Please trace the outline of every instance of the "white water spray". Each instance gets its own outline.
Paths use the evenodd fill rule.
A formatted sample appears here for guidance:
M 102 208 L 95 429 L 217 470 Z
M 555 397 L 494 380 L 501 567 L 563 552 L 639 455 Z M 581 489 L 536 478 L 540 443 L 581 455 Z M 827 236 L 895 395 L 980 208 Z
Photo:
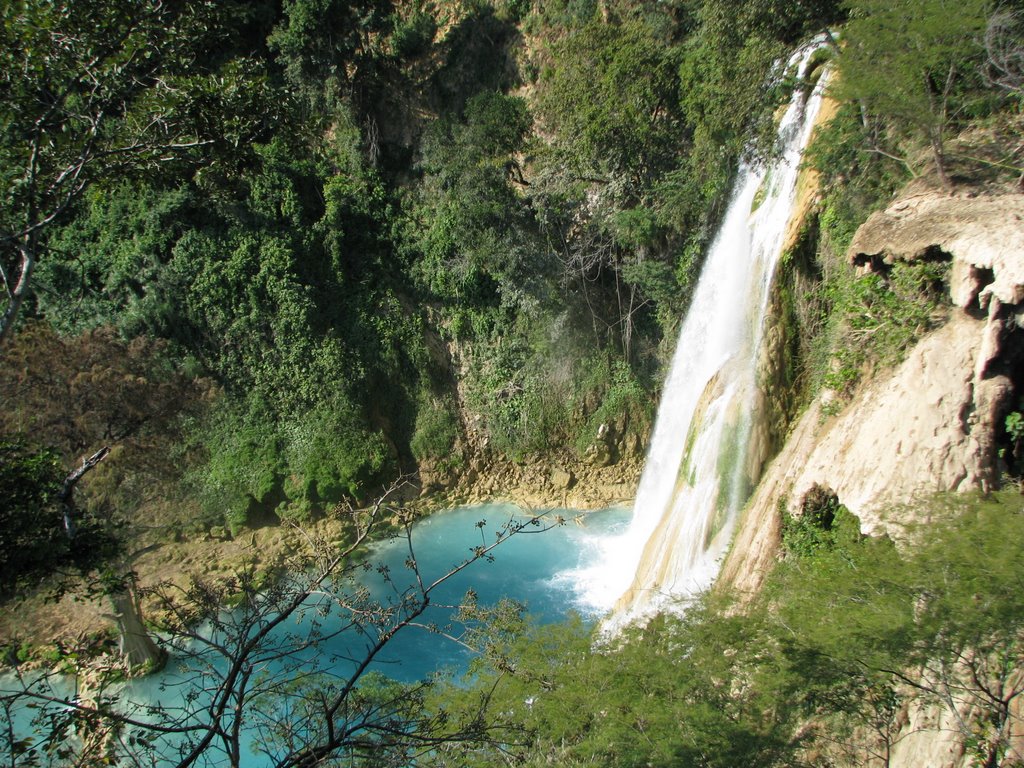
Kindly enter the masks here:
M 824 77 L 810 93 L 797 88 L 779 126 L 780 158 L 767 166 L 741 165 L 730 204 L 708 256 L 681 331 L 657 417 L 631 520 L 624 534 L 601 541 L 597 565 L 574 573 L 583 604 L 592 609 L 616 611 L 610 623 L 618 625 L 651 613 L 700 592 L 713 582 L 739 511 L 757 477 L 760 461 L 748 462 L 748 447 L 757 403 L 756 365 L 769 289 L 793 209 L 799 165 L 820 106 Z M 814 52 L 822 44 L 818 42 L 796 52 L 787 66 L 803 80 Z

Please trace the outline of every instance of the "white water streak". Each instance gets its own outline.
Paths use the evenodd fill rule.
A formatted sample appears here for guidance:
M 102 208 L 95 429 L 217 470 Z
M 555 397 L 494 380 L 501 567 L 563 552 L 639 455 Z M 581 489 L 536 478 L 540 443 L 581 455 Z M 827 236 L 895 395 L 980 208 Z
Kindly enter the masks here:
M 742 503 L 741 490 L 758 478 L 744 477 L 747 445 L 755 416 L 757 355 L 772 276 L 781 253 L 794 202 L 799 165 L 820 105 L 823 81 L 809 94 L 798 88 L 779 126 L 780 158 L 769 166 L 740 166 L 734 195 L 705 263 L 689 312 L 684 320 L 663 395 L 629 527 L 622 535 L 602 541 L 598 565 L 575 572 L 581 603 L 589 609 L 616 610 L 611 623 L 617 625 L 656 611 L 705 589 L 713 581 Z M 819 42 L 797 52 L 789 63 L 802 77 Z M 751 214 L 759 189 L 764 200 Z

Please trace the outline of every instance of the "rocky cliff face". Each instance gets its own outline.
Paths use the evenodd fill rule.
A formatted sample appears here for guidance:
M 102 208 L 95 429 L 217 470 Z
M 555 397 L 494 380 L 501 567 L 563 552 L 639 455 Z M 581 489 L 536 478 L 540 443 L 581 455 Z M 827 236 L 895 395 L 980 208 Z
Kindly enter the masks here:
M 937 191 L 912 194 L 871 217 L 858 231 L 847 258 L 866 269 L 884 269 L 898 259 L 947 258 L 952 260 L 950 299 L 955 308 L 946 324 L 922 339 L 899 367 L 877 374 L 837 416 L 822 416 L 829 392 L 813 403 L 795 423 L 781 451 L 769 466 L 747 509 L 737 540 L 723 570 L 722 581 L 743 590 L 756 590 L 777 554 L 780 501 L 795 512 L 809 489 L 816 485 L 831 489 L 861 519 L 864 532 L 897 536 L 907 521 L 899 509 L 918 498 L 939 492 L 989 488 L 1000 480 L 996 436 L 1022 382 L 1024 303 L 1024 197 L 1015 194 L 950 196 Z
M 954 305 L 947 323 L 920 340 L 900 366 L 875 375 L 838 414 L 825 418 L 830 393 L 824 393 L 796 420 L 782 448 L 768 467 L 746 510 L 718 583 L 746 594 L 756 593 L 779 553 L 782 508 L 798 514 L 803 498 L 815 485 L 829 489 L 860 519 L 863 532 L 901 538 L 907 524 L 925 522 L 913 501 L 936 493 L 986 489 L 998 484 L 1001 475 L 997 443 L 1006 413 L 1015 408 L 1024 378 L 1024 195 L 963 193 L 955 195 L 927 190 L 909 192 L 887 209 L 872 216 L 859 230 L 846 257 L 863 269 L 886 271 L 896 260 L 951 259 L 950 303 Z M 925 720 L 945 717 L 941 712 L 908 712 L 907 735 L 890 765 L 960 766 L 965 759 L 955 738 L 937 738 L 935 731 L 912 733 Z

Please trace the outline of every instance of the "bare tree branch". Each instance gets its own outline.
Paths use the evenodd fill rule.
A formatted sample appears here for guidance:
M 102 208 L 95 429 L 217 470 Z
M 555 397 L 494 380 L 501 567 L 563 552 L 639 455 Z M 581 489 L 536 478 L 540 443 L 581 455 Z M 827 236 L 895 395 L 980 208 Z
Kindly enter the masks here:
M 985 76 L 992 85 L 1018 95 L 1024 91 L 1024 24 L 1019 13 L 1004 11 L 994 14 L 989 20 L 985 34 L 984 41 L 987 58 L 985 70 Z

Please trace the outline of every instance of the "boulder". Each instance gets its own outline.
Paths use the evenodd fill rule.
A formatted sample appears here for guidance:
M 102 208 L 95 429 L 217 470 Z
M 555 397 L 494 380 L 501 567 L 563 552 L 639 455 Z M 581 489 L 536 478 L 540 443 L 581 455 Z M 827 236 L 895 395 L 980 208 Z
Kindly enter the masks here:
M 559 468 L 554 468 L 550 474 L 550 483 L 555 490 L 562 491 L 570 490 L 576 483 L 576 478 L 572 472 Z
M 586 449 L 585 456 L 587 461 L 594 466 L 601 467 L 609 466 L 615 463 L 612 447 L 601 441 L 592 444 Z

